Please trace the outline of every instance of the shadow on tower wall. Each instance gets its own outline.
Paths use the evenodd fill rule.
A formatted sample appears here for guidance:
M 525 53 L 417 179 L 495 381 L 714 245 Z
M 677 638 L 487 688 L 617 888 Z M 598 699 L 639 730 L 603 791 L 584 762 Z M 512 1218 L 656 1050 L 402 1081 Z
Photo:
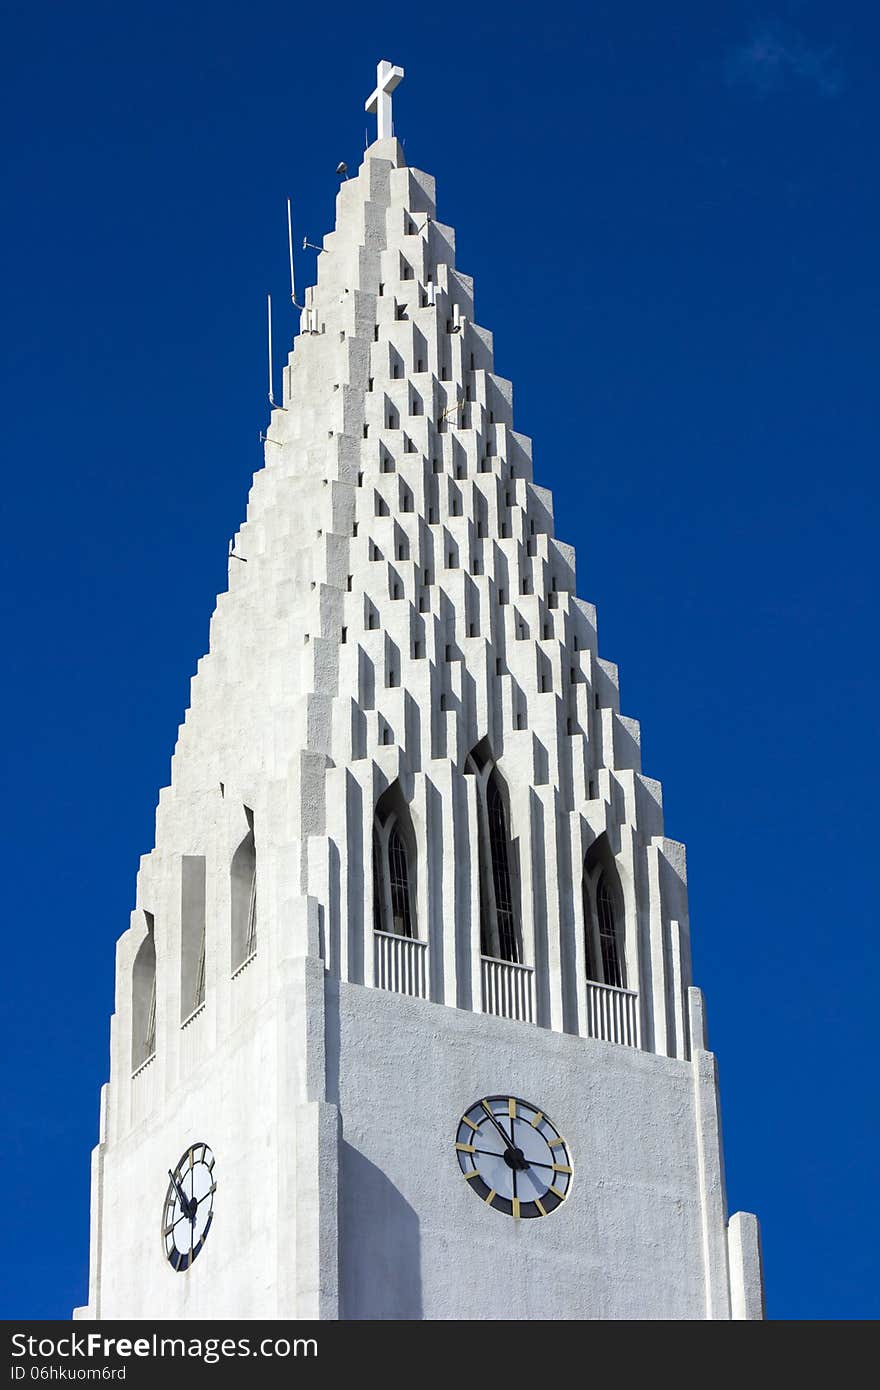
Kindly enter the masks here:
M 355 1148 L 343 1140 L 340 1147 L 340 1318 L 348 1320 L 419 1320 L 423 1317 L 420 1260 L 420 1232 L 418 1215 L 386 1175 Z

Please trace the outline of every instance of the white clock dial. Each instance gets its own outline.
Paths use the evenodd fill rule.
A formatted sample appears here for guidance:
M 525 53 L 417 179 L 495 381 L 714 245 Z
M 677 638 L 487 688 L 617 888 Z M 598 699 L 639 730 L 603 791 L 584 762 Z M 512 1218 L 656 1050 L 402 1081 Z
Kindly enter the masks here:
M 546 1216 L 564 1201 L 570 1189 L 573 1173 L 571 1161 L 565 1140 L 540 1108 L 513 1096 L 504 1095 L 484 1098 L 472 1105 L 459 1122 L 456 1136 L 455 1149 L 461 1171 L 471 1188 L 489 1207 L 517 1218 L 534 1218 Z
M 202 1142 L 195 1142 L 182 1156 L 175 1170 L 167 1170 L 170 1180 L 163 1209 L 162 1234 L 165 1255 L 172 1267 L 180 1272 L 189 1268 L 202 1249 L 213 1219 L 213 1205 L 216 1182 L 214 1174 L 215 1158 L 209 1147 Z

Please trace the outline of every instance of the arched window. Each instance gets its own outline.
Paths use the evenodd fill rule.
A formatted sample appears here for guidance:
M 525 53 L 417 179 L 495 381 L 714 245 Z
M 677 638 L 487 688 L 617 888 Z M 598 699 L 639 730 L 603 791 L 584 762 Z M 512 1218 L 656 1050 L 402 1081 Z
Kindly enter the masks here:
M 185 1022 L 205 1001 L 206 894 L 206 862 L 204 857 L 184 855 L 181 862 L 181 1022 Z
M 143 913 L 146 920 L 147 933 L 134 958 L 132 974 L 132 1049 L 131 1064 L 133 1073 L 154 1055 L 156 1047 L 156 956 L 154 934 L 154 920 L 151 913 Z
M 250 827 L 247 834 L 236 850 L 231 863 L 231 915 L 232 971 L 236 970 L 256 953 L 257 945 L 256 854 L 252 814 L 246 807 L 246 814 Z
M 409 813 L 398 783 L 394 782 L 378 800 L 374 821 L 373 844 L 374 904 L 374 930 L 410 938 L 417 937 L 415 906 L 415 845 Z
M 591 848 L 585 859 L 583 883 L 584 914 L 587 976 L 590 980 L 621 988 L 626 986 L 625 961 L 623 943 L 623 917 L 622 898 L 610 851 L 604 834 Z
M 624 978 L 616 926 L 614 902 L 606 874 L 602 872 L 599 878 L 596 891 L 596 896 L 599 942 L 601 953 L 604 983 L 623 988 Z
M 468 757 L 464 771 L 476 776 L 478 811 L 478 853 L 480 882 L 481 952 L 485 956 L 517 963 L 522 961 L 522 948 L 514 847 L 509 833 L 506 789 L 484 741 Z

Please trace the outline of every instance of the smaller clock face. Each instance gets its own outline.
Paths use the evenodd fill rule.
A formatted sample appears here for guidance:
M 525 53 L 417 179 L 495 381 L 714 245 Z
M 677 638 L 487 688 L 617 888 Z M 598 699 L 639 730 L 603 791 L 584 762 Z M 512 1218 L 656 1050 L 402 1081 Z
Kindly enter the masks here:
M 461 1171 L 472 1191 L 494 1210 L 519 1218 L 536 1218 L 546 1216 L 564 1201 L 570 1189 L 572 1178 L 572 1166 L 566 1143 L 553 1124 L 539 1107 L 511 1095 L 485 1097 L 472 1105 L 459 1122 L 456 1136 L 455 1149 Z
M 215 1158 L 209 1147 L 203 1142 L 196 1142 L 184 1153 L 174 1170 L 168 1169 L 169 1183 L 163 1211 L 162 1228 L 163 1243 L 166 1256 L 173 1269 L 182 1272 L 190 1267 L 203 1247 L 212 1223 L 214 1194 L 216 1190 L 216 1180 L 214 1174 Z

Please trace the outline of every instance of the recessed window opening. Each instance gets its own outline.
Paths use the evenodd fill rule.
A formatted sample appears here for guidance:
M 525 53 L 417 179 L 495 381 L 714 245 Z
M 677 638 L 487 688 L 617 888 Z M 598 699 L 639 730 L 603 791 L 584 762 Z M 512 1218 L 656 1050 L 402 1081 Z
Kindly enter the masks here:
M 156 955 L 154 939 L 154 916 L 144 911 L 143 915 L 146 933 L 135 956 L 132 969 L 132 1012 L 131 1071 L 136 1071 L 156 1053 Z
M 484 853 L 480 879 L 484 881 L 481 897 L 481 947 L 484 955 L 518 963 L 521 955 L 510 860 L 511 848 L 509 841 L 506 809 L 497 771 L 493 768 L 485 784 L 483 812 L 488 853 Z
M 596 892 L 596 898 L 599 934 L 604 983 L 620 988 L 624 987 L 623 965 L 619 948 L 614 902 L 607 876 L 603 871 L 599 879 Z
M 245 807 L 245 815 L 249 824 L 248 831 L 236 850 L 230 865 L 232 969 L 236 969 L 255 954 L 257 947 L 257 864 L 252 812 Z

